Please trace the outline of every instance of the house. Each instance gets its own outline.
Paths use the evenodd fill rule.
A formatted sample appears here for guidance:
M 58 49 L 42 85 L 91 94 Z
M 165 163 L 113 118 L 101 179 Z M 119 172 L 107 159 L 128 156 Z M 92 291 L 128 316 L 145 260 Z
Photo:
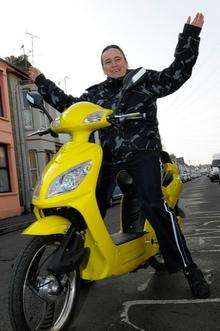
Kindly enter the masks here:
M 0 59 L 0 219 L 20 214 L 22 210 L 19 197 L 18 180 L 18 175 L 16 166 L 15 155 L 15 145 L 13 136 L 13 132 L 11 115 L 9 97 L 8 81 L 7 78 L 9 66 L 5 61 Z

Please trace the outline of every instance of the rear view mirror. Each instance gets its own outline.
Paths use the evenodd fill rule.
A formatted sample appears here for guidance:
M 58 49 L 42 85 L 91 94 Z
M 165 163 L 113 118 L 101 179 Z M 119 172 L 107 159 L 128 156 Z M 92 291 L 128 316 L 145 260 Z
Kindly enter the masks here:
M 120 96 L 117 103 L 116 108 L 119 108 L 122 101 L 128 90 L 142 81 L 145 77 L 146 70 L 142 67 L 135 70 L 130 71 L 124 78 L 123 81 L 123 88 L 122 88 Z
M 29 103 L 31 107 L 37 108 L 42 110 L 46 109 L 44 107 L 43 99 L 41 95 L 39 93 L 32 91 L 33 92 L 28 92 L 26 95 L 27 100 Z
M 135 70 L 133 70 L 126 75 L 123 81 L 123 88 L 125 91 L 129 89 L 133 86 L 139 83 L 143 78 L 146 71 L 144 68 L 139 68 Z
M 44 106 L 43 98 L 38 92 L 30 91 L 32 92 L 28 92 L 26 95 L 27 100 L 31 106 L 32 107 L 43 110 L 43 111 L 46 115 L 51 123 L 53 119 L 49 113 Z

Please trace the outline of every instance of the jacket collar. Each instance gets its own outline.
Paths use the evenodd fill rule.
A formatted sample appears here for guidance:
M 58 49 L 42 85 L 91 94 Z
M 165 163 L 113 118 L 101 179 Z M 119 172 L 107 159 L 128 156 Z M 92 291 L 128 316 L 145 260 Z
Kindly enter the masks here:
M 131 70 L 127 70 L 126 74 L 122 77 L 120 77 L 116 79 L 111 77 L 107 77 L 106 81 L 105 82 L 106 85 L 111 86 L 117 88 L 119 88 L 123 86 L 123 82 L 124 78 Z

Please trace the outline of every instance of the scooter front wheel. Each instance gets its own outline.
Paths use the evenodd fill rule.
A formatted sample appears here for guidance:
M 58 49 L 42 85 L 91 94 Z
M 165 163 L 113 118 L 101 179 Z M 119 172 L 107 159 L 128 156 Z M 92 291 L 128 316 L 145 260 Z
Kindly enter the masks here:
M 77 264 L 71 272 L 60 275 L 57 277 L 47 271 L 47 265 L 54 254 L 60 246 L 62 242 L 62 236 L 43 236 L 33 238 L 18 257 L 15 263 L 9 289 L 9 312 L 11 323 L 14 329 L 19 331 L 46 330 L 66 330 L 72 319 L 77 302 L 79 293 L 80 285 L 79 269 Z

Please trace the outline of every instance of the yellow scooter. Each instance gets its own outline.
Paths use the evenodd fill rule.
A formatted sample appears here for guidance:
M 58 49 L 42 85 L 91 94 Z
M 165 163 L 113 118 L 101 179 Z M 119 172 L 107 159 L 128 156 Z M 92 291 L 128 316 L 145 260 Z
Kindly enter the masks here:
M 132 187 L 132 180 L 125 172 L 119 175 L 118 182 L 124 194 L 121 204 L 121 232 L 109 234 L 99 210 L 96 199 L 96 187 L 102 161 L 102 149 L 100 145 L 89 141 L 91 134 L 97 130 L 127 120 L 144 120 L 144 114 L 136 113 L 124 115 L 113 115 L 112 111 L 88 102 L 81 102 L 71 106 L 59 117 L 52 121 L 49 129 L 33 133 L 41 135 L 50 133 L 54 135 L 61 133 L 67 133 L 71 135 L 71 140 L 63 145 L 58 152 L 45 168 L 41 178 L 37 184 L 33 194 L 34 213 L 37 220 L 22 233 L 33 237 L 18 257 L 14 266 L 11 281 L 9 295 L 9 311 L 12 327 L 17 331 L 36 330 L 65 330 L 72 319 L 77 302 L 80 286 L 80 280 L 93 281 L 123 274 L 145 267 L 151 263 L 156 268 L 160 266 L 155 257 L 158 252 L 158 246 L 155 234 L 148 221 L 144 219 L 137 201 L 130 201 L 127 193 Z M 163 192 L 168 205 L 177 212 L 177 205 L 182 185 L 176 165 L 170 162 L 164 164 L 164 171 Z M 133 76 L 128 78 L 121 95 L 121 100 L 130 87 L 139 82 L 143 74 L 141 70 Z M 27 96 L 33 107 L 39 108 L 45 111 L 42 98 L 35 91 Z M 181 224 L 181 214 L 178 217 Z

